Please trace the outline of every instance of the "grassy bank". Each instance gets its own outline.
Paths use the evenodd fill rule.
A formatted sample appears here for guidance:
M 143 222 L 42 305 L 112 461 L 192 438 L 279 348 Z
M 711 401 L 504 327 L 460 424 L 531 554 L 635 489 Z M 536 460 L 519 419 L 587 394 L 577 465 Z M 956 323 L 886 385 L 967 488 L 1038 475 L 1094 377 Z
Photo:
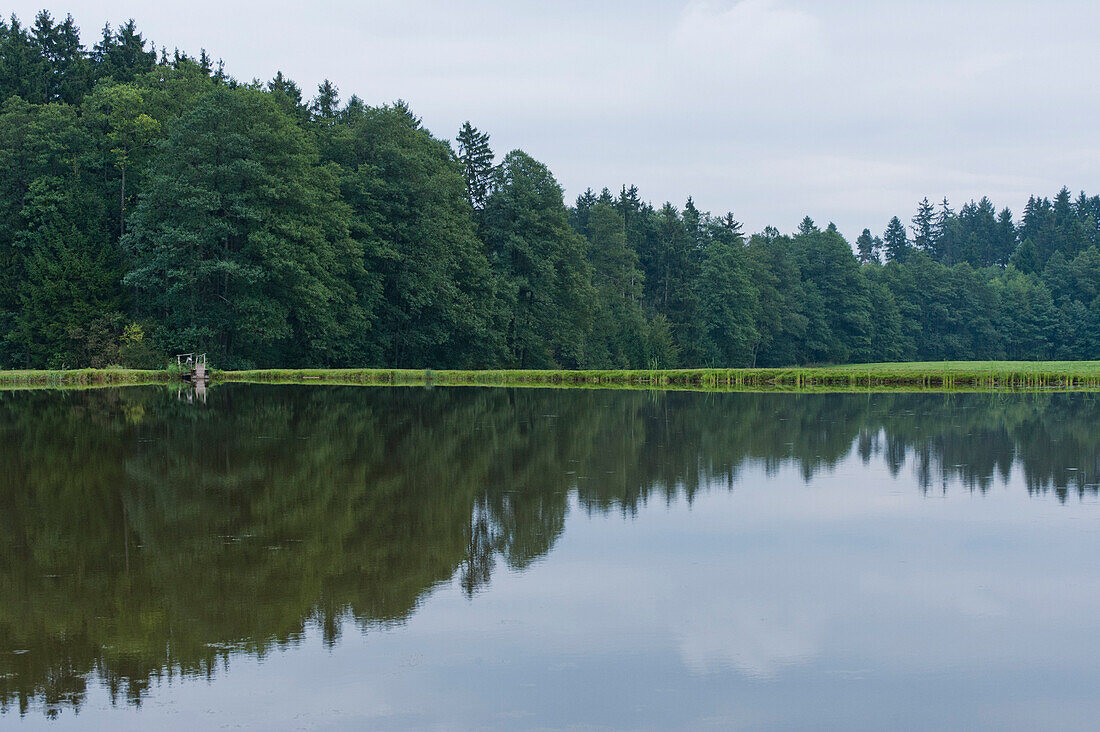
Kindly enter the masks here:
M 1084 362 L 943 362 L 867 364 L 821 367 L 742 369 L 615 370 L 500 370 L 468 371 L 450 370 L 334 369 L 263 370 L 215 372 L 216 380 L 226 382 L 325 383 L 395 385 L 427 384 L 450 385 L 539 385 L 629 387 L 675 387 L 728 389 L 805 388 L 900 388 L 973 389 L 996 388 L 1036 389 L 1045 388 L 1100 388 L 1100 361 Z
M 820 367 L 749 369 L 609 370 L 504 370 L 280 369 L 213 372 L 214 382 L 388 385 L 561 386 L 611 388 L 678 388 L 712 390 L 764 389 L 801 390 L 824 389 L 858 390 L 870 388 L 918 389 L 1100 389 L 1100 361 L 1081 362 L 943 362 L 867 364 Z M 107 369 L 0 371 L 0 387 L 73 387 L 173 383 L 175 375 L 167 371 L 120 369 Z
M 167 371 L 112 368 L 102 369 L 49 370 L 0 370 L 0 387 L 70 387 L 93 386 L 129 385 L 167 383 L 174 377 Z

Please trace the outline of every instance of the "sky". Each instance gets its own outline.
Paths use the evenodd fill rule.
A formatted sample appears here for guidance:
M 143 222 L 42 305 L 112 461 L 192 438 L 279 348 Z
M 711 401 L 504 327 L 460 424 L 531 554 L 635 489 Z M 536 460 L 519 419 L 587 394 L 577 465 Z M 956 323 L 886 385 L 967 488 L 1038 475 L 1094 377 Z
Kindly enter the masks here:
M 1100 88 L 1093 78 L 1100 65 L 1100 3 L 1089 1 L 954 0 L 690 0 L 686 1 L 362 0 L 287 2 L 72 0 L 66 3 L 14 1 L 7 6 L 27 22 L 43 7 L 59 18 L 71 12 L 90 47 L 105 21 L 116 24 L 133 17 L 148 40 L 195 54 L 204 47 L 239 80 L 268 79 L 281 70 L 308 91 L 328 77 L 346 98 L 354 93 L 373 105 L 404 98 L 437 137 L 452 139 L 465 119 L 488 133 L 497 156 L 519 147 L 550 166 L 571 201 L 585 189 L 636 184 L 644 201 L 681 204 L 691 195 L 699 207 L 719 215 L 731 210 L 750 233 L 769 225 L 791 232 L 806 214 L 823 226 L 832 220 L 851 240 L 866 226 L 879 233 L 893 214 L 908 222 L 921 198 L 950 199 L 954 208 L 983 195 L 1019 214 L 1029 194 L 1054 195 L 1061 187 L 1098 193 Z

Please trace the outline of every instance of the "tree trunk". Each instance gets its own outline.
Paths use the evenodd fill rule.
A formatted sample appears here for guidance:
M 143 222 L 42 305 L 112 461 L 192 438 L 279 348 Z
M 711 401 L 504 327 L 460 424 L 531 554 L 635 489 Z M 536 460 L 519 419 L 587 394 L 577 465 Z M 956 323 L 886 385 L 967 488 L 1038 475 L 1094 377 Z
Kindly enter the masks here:
M 124 235 L 124 220 L 125 198 L 126 168 L 124 164 L 121 169 L 122 177 L 121 181 L 120 204 L 120 237 Z

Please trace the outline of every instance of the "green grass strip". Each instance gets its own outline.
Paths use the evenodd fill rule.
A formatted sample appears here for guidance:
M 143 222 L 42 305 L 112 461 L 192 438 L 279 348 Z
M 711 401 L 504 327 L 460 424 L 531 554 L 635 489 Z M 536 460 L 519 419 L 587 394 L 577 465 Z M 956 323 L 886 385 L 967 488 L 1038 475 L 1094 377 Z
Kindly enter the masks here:
M 640 370 L 443 370 L 407 369 L 274 369 L 212 372 L 214 382 L 386 385 L 544 386 L 600 388 L 668 388 L 729 391 L 766 389 L 863 391 L 869 389 L 948 390 L 1016 389 L 1020 390 L 1069 389 L 1100 389 L 1100 361 L 991 362 L 919 362 L 788 368 Z M 0 387 L 60 387 L 171 383 L 177 378 L 171 372 L 109 368 L 60 371 L 0 371 Z
M 67 370 L 0 370 L 0 387 L 69 387 L 159 384 L 168 383 L 174 379 L 173 375 L 166 370 L 146 370 L 117 368 L 89 369 Z
M 635 388 L 670 387 L 712 389 L 766 388 L 799 389 L 827 387 L 859 390 L 868 388 L 999 389 L 1100 389 L 1100 361 L 1083 362 L 939 362 L 866 364 L 839 366 L 751 369 L 605 370 L 442 370 L 382 369 L 282 369 L 214 372 L 215 381 L 232 382 L 375 384 L 380 385 L 436 384 L 443 385 L 585 386 Z

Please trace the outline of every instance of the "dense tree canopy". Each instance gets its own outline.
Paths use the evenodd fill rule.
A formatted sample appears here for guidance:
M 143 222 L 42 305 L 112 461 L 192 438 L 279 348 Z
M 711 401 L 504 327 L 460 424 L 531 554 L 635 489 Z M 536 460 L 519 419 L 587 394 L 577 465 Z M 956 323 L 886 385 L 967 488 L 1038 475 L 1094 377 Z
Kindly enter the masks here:
M 911 216 L 894 216 L 883 229 L 868 226 L 851 245 L 832 225 L 820 227 L 808 218 L 789 236 L 771 227 L 747 238 L 732 214 L 714 217 L 694 204 L 652 206 L 635 186 L 586 190 L 570 208 L 549 168 L 521 150 L 495 155 L 488 134 L 467 121 L 453 142 L 433 136 L 403 101 L 373 107 L 325 79 L 312 99 L 280 71 L 270 82 L 238 83 L 204 49 L 197 58 L 150 46 L 133 21 L 103 28 L 92 48 L 84 47 L 75 21 L 42 11 L 29 26 L 15 17 L 0 22 L 0 348 L 0 368 L 123 365 L 158 366 L 173 351 L 204 349 L 218 366 L 591 367 L 757 366 L 908 359 L 1095 358 L 1100 347 L 1100 197 L 1060 190 L 1053 198 L 1031 197 L 1018 220 L 985 197 L 958 207 L 922 199 Z
M 123 280 L 133 293 L 136 314 L 159 323 L 166 345 L 177 351 L 192 343 L 204 343 L 228 363 L 278 362 L 306 363 L 338 360 L 368 323 L 352 285 L 361 275 L 362 257 L 348 233 L 350 213 L 340 199 L 334 170 L 317 164 L 317 150 L 310 137 L 265 94 L 251 89 L 233 91 L 216 86 L 175 123 L 149 168 L 145 189 L 131 218 L 132 230 L 121 242 L 130 255 L 132 269 Z

